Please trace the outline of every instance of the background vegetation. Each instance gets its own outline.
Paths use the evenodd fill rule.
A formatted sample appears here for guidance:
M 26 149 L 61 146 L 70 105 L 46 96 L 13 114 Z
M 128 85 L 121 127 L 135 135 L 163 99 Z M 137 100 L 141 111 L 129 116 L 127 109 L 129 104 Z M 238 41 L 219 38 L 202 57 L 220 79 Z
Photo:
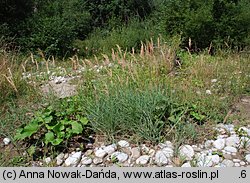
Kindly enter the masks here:
M 182 47 L 188 47 L 195 51 L 205 49 L 211 45 L 214 48 L 220 46 L 242 50 L 249 45 L 250 19 L 250 2 L 247 0 L 210 0 L 206 1 L 198 0 L 191 1 L 169 0 L 159 0 L 155 1 L 147 0 L 110 0 L 106 1 L 98 0 L 91 1 L 87 0 L 64 0 L 46 1 L 34 0 L 24 1 L 10 0 L 10 1 L 0 1 L 0 23 L 1 29 L 0 36 L 4 41 L 15 40 L 11 43 L 25 51 L 36 51 L 40 49 L 48 55 L 53 54 L 53 55 L 62 56 L 74 54 L 78 48 L 83 56 L 100 53 L 98 49 L 110 50 L 117 43 L 121 44 L 123 49 L 134 47 L 137 48 L 141 41 L 145 41 L 159 36 L 168 37 L 178 34 L 182 35 Z M 191 38 L 193 45 L 187 44 Z
M 147 142 L 156 143 L 171 139 L 177 146 L 189 142 L 201 142 L 206 137 L 212 138 L 213 134 L 212 126 L 219 122 L 233 122 L 227 115 L 231 108 L 242 95 L 249 95 L 250 89 L 250 58 L 249 54 L 250 38 L 250 2 L 246 0 L 189 0 L 185 1 L 175 0 L 56 0 L 10 0 L 0 2 L 0 139 L 10 136 L 13 146 L 0 147 L 0 166 L 30 165 L 30 161 L 45 156 L 53 156 L 62 151 L 70 151 L 70 146 L 76 147 L 79 139 L 83 142 L 91 135 L 108 142 L 123 138 L 128 139 L 133 143 L 142 143 Z M 77 95 L 61 99 L 51 93 L 46 95 L 39 89 L 56 76 L 68 78 L 78 76 L 72 81 L 77 87 Z M 239 121 L 238 125 L 244 124 L 245 120 L 237 117 Z

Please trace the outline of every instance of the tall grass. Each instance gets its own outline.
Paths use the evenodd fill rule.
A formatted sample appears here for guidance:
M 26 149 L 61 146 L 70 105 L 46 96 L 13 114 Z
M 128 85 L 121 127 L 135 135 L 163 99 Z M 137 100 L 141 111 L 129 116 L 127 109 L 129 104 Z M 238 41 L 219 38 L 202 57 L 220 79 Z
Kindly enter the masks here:
M 82 93 L 92 93 L 90 98 L 83 102 L 93 127 L 98 132 L 106 135 L 111 139 L 123 134 L 144 140 L 157 141 L 170 136 L 177 135 L 181 138 L 174 139 L 193 139 L 197 138 L 197 129 L 203 129 L 195 127 L 198 123 L 202 126 L 209 126 L 217 122 L 223 122 L 224 119 L 230 108 L 239 97 L 248 90 L 250 81 L 249 72 L 249 56 L 232 53 L 228 54 L 219 54 L 212 56 L 205 52 L 196 55 L 184 51 L 180 51 L 178 47 L 179 41 L 172 41 L 172 46 L 165 45 L 159 38 L 157 43 L 150 42 L 141 45 L 140 53 L 123 51 L 118 45 L 117 50 L 112 52 L 111 56 L 105 55 L 99 60 L 95 59 L 96 64 L 104 64 L 114 63 L 114 68 L 105 67 L 99 72 L 92 76 L 91 82 L 84 84 Z M 155 110 L 162 101 L 167 101 L 163 106 L 164 109 L 160 115 L 165 115 L 164 119 L 155 117 Z M 176 54 L 180 57 L 182 65 L 177 68 L 175 65 Z M 85 65 L 88 65 L 89 60 L 85 60 Z M 203 122 L 196 122 L 203 118 Z M 208 89 L 211 93 L 207 92 Z

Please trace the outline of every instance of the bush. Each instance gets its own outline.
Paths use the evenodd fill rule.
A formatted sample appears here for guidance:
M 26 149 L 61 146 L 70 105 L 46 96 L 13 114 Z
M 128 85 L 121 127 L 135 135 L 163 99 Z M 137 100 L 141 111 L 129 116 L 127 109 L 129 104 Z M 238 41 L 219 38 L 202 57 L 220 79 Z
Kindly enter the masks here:
M 43 2 L 38 5 L 38 11 L 35 13 L 33 15 L 27 22 L 23 24 L 24 36 L 19 39 L 19 43 L 25 48 L 27 48 L 33 51 L 37 51 L 37 49 L 41 49 L 48 55 L 57 55 L 61 56 L 65 54 L 70 53 L 73 51 L 72 43 L 76 38 L 80 38 L 84 39 L 88 34 L 91 30 L 90 23 L 91 22 L 90 15 L 84 8 L 84 4 L 77 0 L 65 1 L 62 2 L 58 0 L 51 2 Z
M 90 56 L 94 54 L 106 53 L 110 53 L 112 48 L 116 49 L 118 44 L 123 50 L 126 50 L 131 51 L 132 48 L 138 49 L 141 45 L 141 42 L 145 42 L 151 38 L 152 38 L 153 34 L 153 30 L 151 29 L 150 24 L 145 22 L 141 22 L 138 20 L 132 20 L 128 25 L 124 25 L 118 28 L 110 30 L 97 29 L 95 32 L 90 35 L 88 39 L 84 40 L 85 41 L 77 40 L 75 41 L 74 46 L 79 49 L 79 54 L 85 56 Z
M 154 16 L 158 29 L 160 29 L 163 34 L 173 35 L 177 34 L 181 34 L 183 38 L 183 46 L 188 46 L 188 41 L 190 37 L 193 42 L 192 49 L 199 48 L 206 48 L 210 46 L 211 42 L 215 43 L 215 45 L 224 45 L 225 41 L 232 49 L 235 46 L 242 47 L 246 46 L 250 44 L 249 40 L 250 30 L 250 16 L 249 12 L 250 6 L 250 2 L 246 0 L 215 0 L 203 1 L 199 0 L 189 1 L 173 0 L 175 1 L 165 1 L 162 5 L 158 7 L 159 10 Z

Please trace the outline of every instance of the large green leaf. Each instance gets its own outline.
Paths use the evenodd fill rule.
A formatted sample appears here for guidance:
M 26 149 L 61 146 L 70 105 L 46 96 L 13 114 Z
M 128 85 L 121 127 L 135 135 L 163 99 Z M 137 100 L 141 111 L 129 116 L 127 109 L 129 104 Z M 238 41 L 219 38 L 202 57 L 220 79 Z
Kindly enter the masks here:
M 14 138 L 17 140 L 22 140 L 28 137 L 32 137 L 30 136 L 37 132 L 40 126 L 41 125 L 36 124 L 38 123 L 32 122 L 34 123 L 31 123 L 26 126 L 21 130 L 19 132 Z
M 54 133 L 52 132 L 47 132 L 45 135 L 45 144 L 52 143 L 54 139 Z
M 61 139 L 57 138 L 58 139 L 55 139 L 51 142 L 53 146 L 54 144 L 55 146 L 61 144 L 59 143 L 63 142 L 63 139 L 59 138 Z
M 81 122 L 83 126 L 88 124 L 89 121 L 88 120 L 86 117 L 83 117 L 79 115 L 77 115 L 77 119 Z
M 44 118 L 44 122 L 46 123 L 50 123 L 53 119 L 53 117 L 52 116 L 48 116 Z
M 74 121 L 71 123 L 72 127 L 72 133 L 78 134 L 82 133 L 83 129 L 81 124 L 79 122 L 75 121 Z
M 63 123 L 60 122 L 58 123 L 53 127 L 53 130 L 56 134 L 57 133 L 65 129 L 65 127 Z

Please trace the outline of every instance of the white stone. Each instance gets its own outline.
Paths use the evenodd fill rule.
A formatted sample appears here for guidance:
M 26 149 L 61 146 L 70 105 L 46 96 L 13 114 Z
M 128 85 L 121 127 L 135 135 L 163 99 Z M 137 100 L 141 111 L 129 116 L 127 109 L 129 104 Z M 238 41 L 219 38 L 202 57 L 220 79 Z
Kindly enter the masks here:
M 148 163 L 150 158 L 150 156 L 146 155 L 142 155 L 144 156 L 140 156 L 136 161 L 136 164 L 144 165 Z
M 122 140 L 118 142 L 118 145 L 121 147 L 129 147 L 130 144 L 126 141 L 124 140 Z
M 148 153 L 149 156 L 152 157 L 155 155 L 155 150 L 154 149 L 150 149 Z
M 235 163 L 234 166 L 236 167 L 240 167 L 240 163 Z
M 94 161 L 89 157 L 83 157 L 81 161 L 82 164 L 85 165 L 89 165 Z
M 232 153 L 236 153 L 237 151 L 238 150 L 234 147 L 230 146 L 227 146 L 223 149 L 226 151 Z
M 169 148 L 173 149 L 173 145 L 172 142 L 168 141 L 163 142 L 165 143 L 159 143 L 158 147 L 159 146 L 161 148 L 169 147 Z
M 95 156 L 99 158 L 103 158 L 108 154 L 104 149 L 100 148 L 98 148 L 95 152 Z
M 168 158 L 165 153 L 161 150 L 160 150 L 156 152 L 155 157 L 155 161 L 158 166 L 167 165 L 169 161 Z
M 172 148 L 166 147 L 162 149 L 162 152 L 167 156 L 165 157 L 169 158 L 173 157 L 174 152 Z
M 3 141 L 4 145 L 9 145 L 11 141 L 11 139 L 9 138 L 4 138 Z
M 184 163 L 181 167 L 191 167 L 191 166 L 190 162 L 186 162 L 188 163 Z
M 76 167 L 78 164 L 80 162 L 82 153 L 81 152 L 77 152 L 67 158 L 65 161 L 65 165 L 68 167 L 71 166 Z
M 51 163 L 52 161 L 53 160 L 49 157 L 48 157 L 44 159 L 44 161 L 47 165 Z
M 206 94 L 211 95 L 212 94 L 211 90 L 206 90 Z
M 233 159 L 233 162 L 236 163 L 240 163 L 242 161 L 239 159 Z
M 215 141 L 211 140 L 207 140 L 204 145 L 206 149 L 212 148 L 213 146 L 213 142 Z
M 233 167 L 234 165 L 233 161 L 226 159 L 225 158 L 222 162 L 222 164 L 223 164 L 227 167 Z
M 218 164 L 220 162 L 220 158 L 219 155 L 213 155 L 212 154 L 211 159 L 213 163 L 214 164 Z
M 131 157 L 135 159 L 139 158 L 141 155 L 140 149 L 137 147 L 135 147 L 131 149 Z
M 175 166 L 171 165 L 167 165 L 164 167 L 169 168 L 173 168 Z
M 245 166 L 247 164 L 243 161 L 241 161 L 240 164 L 241 166 Z
M 213 165 L 212 156 L 206 156 L 205 154 L 201 154 L 198 158 L 197 165 L 199 167 L 211 167 Z
M 245 160 L 249 163 L 250 163 L 250 154 L 248 154 L 245 156 Z
M 148 154 L 148 153 L 150 149 L 151 148 L 147 147 L 144 143 L 141 147 L 142 152 Z
M 183 157 L 188 160 L 192 160 L 193 155 L 194 157 L 194 152 L 193 148 L 189 145 L 183 145 L 185 146 L 181 146 L 179 150 L 180 152 L 181 157 Z
M 114 144 L 104 147 L 104 149 L 103 149 L 107 154 L 111 154 L 114 153 L 117 148 L 118 147 Z
M 220 150 L 224 148 L 225 146 L 225 139 L 218 139 L 214 141 L 213 144 L 216 149 Z
M 124 153 L 120 152 L 115 152 L 111 155 L 111 159 L 115 158 L 121 163 L 125 162 L 128 158 L 128 155 Z
M 212 79 L 211 82 L 213 83 L 215 83 L 219 80 L 215 79 Z
M 97 165 L 103 163 L 103 159 L 101 158 L 94 158 L 93 161 L 94 164 Z
M 56 164 L 59 166 L 65 161 L 63 160 L 65 155 L 63 154 L 65 153 L 60 153 L 56 158 Z
M 240 141 L 239 137 L 234 136 L 236 137 L 234 137 L 230 136 L 232 137 L 228 137 L 226 140 L 226 146 L 230 146 L 237 147 L 240 142 Z

